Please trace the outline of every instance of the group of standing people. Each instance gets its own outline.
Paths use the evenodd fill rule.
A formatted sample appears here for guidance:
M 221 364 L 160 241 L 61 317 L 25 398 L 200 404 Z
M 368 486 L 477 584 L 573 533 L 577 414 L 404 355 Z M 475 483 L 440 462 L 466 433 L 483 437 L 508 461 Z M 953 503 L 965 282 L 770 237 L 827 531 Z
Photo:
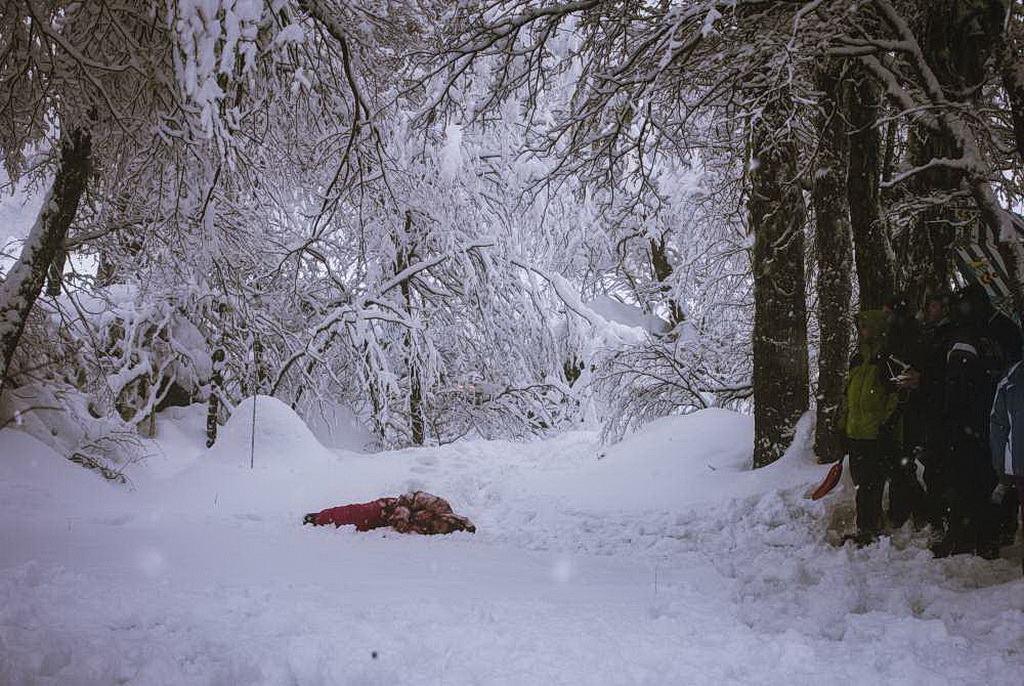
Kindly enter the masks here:
M 885 485 L 889 486 L 888 524 L 898 529 L 910 520 L 918 527 L 931 525 L 934 537 L 931 548 L 936 557 L 969 552 L 990 558 L 998 556 L 1000 547 L 1012 543 L 1016 534 L 1021 495 L 1024 490 L 1024 369 L 1021 331 L 1017 324 L 994 309 L 981 286 L 974 285 L 953 294 L 932 293 L 919 313 L 898 298 L 879 309 L 861 311 L 857 316 L 858 344 L 848 375 L 842 421 L 851 475 L 856 486 L 856 533 L 852 537 L 858 545 L 870 544 L 884 529 L 886 514 L 883 504 Z M 918 478 L 919 466 L 923 467 L 923 482 Z

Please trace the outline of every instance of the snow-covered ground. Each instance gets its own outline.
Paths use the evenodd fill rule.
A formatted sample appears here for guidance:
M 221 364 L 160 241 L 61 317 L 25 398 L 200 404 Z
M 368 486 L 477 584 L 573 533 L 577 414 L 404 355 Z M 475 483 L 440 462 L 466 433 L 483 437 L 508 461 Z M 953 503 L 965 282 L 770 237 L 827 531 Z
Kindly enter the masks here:
M 328 451 L 282 404 L 260 398 L 253 469 L 249 469 L 251 403 L 239 407 L 213 451 L 203 449 L 203 408 L 173 409 L 162 415 L 156 455 L 128 470 L 132 489 L 114 485 L 62 459 L 26 433 L 0 431 L 0 684 L 445 684 L 958 683 L 1019 684 L 1024 673 L 1024 584 L 1017 559 L 991 562 L 969 557 L 932 561 L 921 536 L 903 532 L 863 550 L 830 546 L 849 515 L 850 485 L 818 504 L 804 496 L 823 473 L 804 450 L 808 429 L 781 463 L 749 472 L 750 418 L 718 410 L 656 422 L 617 446 L 602 449 L 592 433 L 578 432 L 528 444 L 478 441 L 371 455 Z M 432 537 L 299 526 L 303 512 L 417 488 L 442 495 L 477 524 L 479 533 Z

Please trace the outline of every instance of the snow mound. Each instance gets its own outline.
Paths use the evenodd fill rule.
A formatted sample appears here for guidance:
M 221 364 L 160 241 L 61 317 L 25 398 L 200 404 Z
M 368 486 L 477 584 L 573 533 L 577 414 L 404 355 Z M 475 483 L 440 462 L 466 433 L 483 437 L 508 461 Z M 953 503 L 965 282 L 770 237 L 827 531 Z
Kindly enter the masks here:
M 41 384 L 29 384 L 6 392 L 0 404 L 0 426 L 12 425 L 34 437 L 59 455 L 70 456 L 79 454 L 116 472 L 126 465 L 143 459 L 146 455 L 145 447 L 134 429 L 126 424 L 117 415 L 96 417 L 90 409 L 91 404 L 87 395 L 73 388 L 63 388 L 58 392 Z
M 257 469 L 266 469 L 285 461 L 289 463 L 335 462 L 337 457 L 321 444 L 303 420 L 288 404 L 270 396 L 260 395 L 255 398 L 246 398 L 234 410 L 227 423 L 219 430 L 217 440 L 208 457 L 231 464 L 238 464 L 249 468 L 251 452 L 253 466 Z M 255 407 L 255 436 L 253 432 L 254 403 Z
M 22 521 L 60 520 L 86 512 L 91 512 L 124 493 L 125 488 L 102 478 L 99 474 L 72 463 L 34 437 L 22 431 L 0 430 L 0 481 L 4 486 L 4 497 L 0 497 L 0 519 Z
M 718 408 L 710 408 L 692 414 L 662 418 L 649 423 L 621 442 L 597 453 L 590 462 L 569 473 L 530 478 L 526 488 L 558 498 L 580 510 L 606 511 L 610 509 L 639 511 L 666 510 L 676 511 L 696 504 L 745 498 L 783 488 L 799 487 L 820 478 L 821 467 L 815 465 L 806 447 L 810 436 L 811 416 L 802 420 L 792 447 L 779 462 L 760 470 L 752 471 L 753 419 L 749 416 Z
M 709 470 L 746 471 L 751 468 L 751 449 L 753 438 L 753 422 L 750 416 L 718 408 L 712 408 L 685 415 L 665 417 L 652 421 L 633 434 L 608 449 L 602 458 L 619 465 L 628 460 L 630 468 L 644 467 L 656 470 L 672 466 L 684 471 L 692 471 L 694 462 L 701 462 Z
M 357 416 L 348 406 L 335 402 L 320 400 L 304 412 L 304 416 L 310 429 L 321 444 L 333 450 L 342 450 L 358 453 L 367 453 L 375 443 L 375 438 L 371 432 L 361 425 Z
M 220 428 L 215 445 L 189 461 L 183 456 L 168 456 L 168 469 L 149 470 L 154 479 L 138 487 L 156 518 L 175 517 L 201 521 L 229 516 L 249 521 L 261 521 L 266 517 L 280 522 L 291 521 L 323 502 L 333 503 L 331 496 L 345 480 L 345 470 L 339 457 L 320 444 L 300 416 L 282 401 L 268 396 L 256 396 L 255 435 L 253 435 L 253 398 L 244 399 L 235 409 L 226 425 Z M 182 424 L 190 418 L 183 414 Z

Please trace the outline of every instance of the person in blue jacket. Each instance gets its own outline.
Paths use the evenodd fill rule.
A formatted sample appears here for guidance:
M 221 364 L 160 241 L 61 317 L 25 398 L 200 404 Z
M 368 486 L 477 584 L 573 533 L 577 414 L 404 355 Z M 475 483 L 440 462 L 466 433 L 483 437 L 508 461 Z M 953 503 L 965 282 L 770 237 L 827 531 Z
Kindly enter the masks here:
M 998 385 L 990 416 L 990 442 L 992 465 L 999 477 L 999 482 L 992 494 L 993 503 L 999 504 L 1007 497 L 1009 489 L 1015 485 L 1018 494 L 1024 494 L 1024 362 L 1017 362 Z M 1024 514 L 1024 498 L 1020 498 L 1021 513 Z M 1024 572 L 1024 560 L 1022 560 L 1022 572 Z

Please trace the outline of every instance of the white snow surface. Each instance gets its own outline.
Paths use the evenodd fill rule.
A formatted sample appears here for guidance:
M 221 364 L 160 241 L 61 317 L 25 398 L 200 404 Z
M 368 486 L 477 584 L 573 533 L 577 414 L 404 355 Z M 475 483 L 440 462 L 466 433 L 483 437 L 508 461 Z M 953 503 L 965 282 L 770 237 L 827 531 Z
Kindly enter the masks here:
M 931 559 L 922 536 L 905 530 L 864 549 L 828 545 L 836 524 L 849 515 L 850 484 L 816 504 L 805 493 L 825 472 L 810 459 L 808 421 L 784 459 L 763 470 L 749 471 L 752 427 L 748 417 L 716 409 L 655 422 L 615 447 L 601 448 L 594 433 L 576 432 L 528 444 L 481 441 L 368 455 L 324 449 L 289 407 L 263 396 L 256 401 L 256 433 L 253 441 L 251 399 L 239 407 L 212 450 L 203 448 L 203 407 L 175 408 L 161 415 L 152 457 L 129 468 L 130 488 L 110 484 L 17 429 L 0 430 L 0 684 L 820 684 L 824 683 L 1019 684 L 1024 670 L 1024 587 L 1018 560 Z M 300 526 L 304 512 L 418 488 L 442 495 L 477 524 L 478 533 L 431 537 Z
M 672 328 L 669 323 L 656 315 L 646 313 L 636 305 L 630 305 L 614 299 L 606 295 L 601 295 L 585 303 L 588 307 L 608 321 L 625 326 L 639 328 L 648 333 L 655 334 L 665 334 Z
M 11 188 L 0 191 L 0 247 L 16 255 L 18 251 L 8 242 L 24 240 L 33 225 L 42 205 L 45 193 L 33 192 L 26 180 L 21 180 Z M 11 182 L 6 172 L 0 164 L 0 186 L 5 186 Z M 0 263 L 3 267 L 0 271 L 6 271 L 10 261 L 5 259 Z

